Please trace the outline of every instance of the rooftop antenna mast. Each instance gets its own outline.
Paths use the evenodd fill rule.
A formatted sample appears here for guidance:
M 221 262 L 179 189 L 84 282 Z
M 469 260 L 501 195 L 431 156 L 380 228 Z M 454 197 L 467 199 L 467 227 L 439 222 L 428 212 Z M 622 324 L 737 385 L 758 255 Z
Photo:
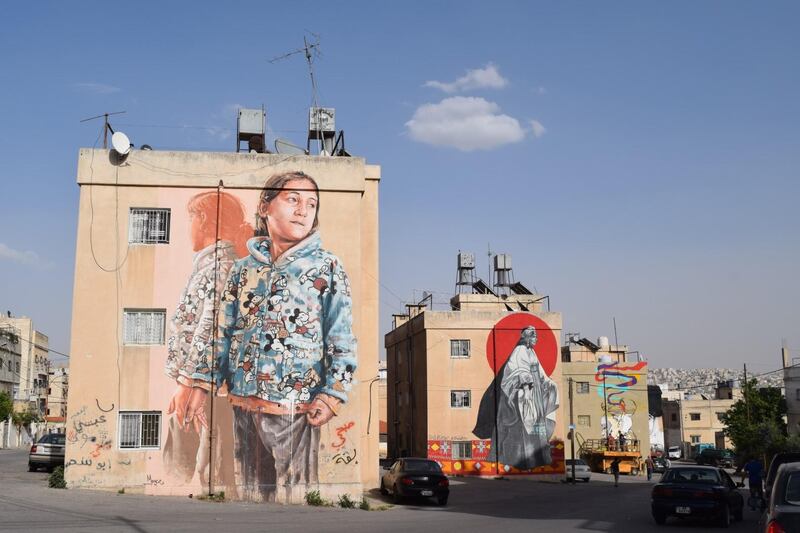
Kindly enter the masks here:
M 308 66 L 312 90 L 312 98 L 313 106 L 317 108 L 317 89 L 313 66 L 313 61 L 320 56 L 319 46 L 320 47 L 319 35 L 309 32 L 315 38 L 314 42 L 309 42 L 308 38 L 304 35 L 304 45 L 303 47 L 273 58 L 268 61 L 273 64 L 300 53 L 304 54 Z
M 109 130 L 113 135 L 114 131 L 109 124 L 108 117 L 110 116 L 127 113 L 125 111 L 121 111 L 119 112 L 105 113 L 100 115 L 84 119 L 79 121 L 81 123 L 93 120 L 100 118 L 104 118 L 103 135 L 103 149 L 107 149 L 107 140 Z

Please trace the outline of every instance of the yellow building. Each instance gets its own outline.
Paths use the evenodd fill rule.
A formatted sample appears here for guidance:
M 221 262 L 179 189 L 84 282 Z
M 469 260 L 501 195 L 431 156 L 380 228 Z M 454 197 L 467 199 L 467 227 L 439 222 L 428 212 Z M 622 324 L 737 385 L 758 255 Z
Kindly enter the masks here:
M 733 387 L 732 382 L 723 382 L 718 384 L 713 397 L 706 398 L 701 395 L 685 396 L 679 399 L 664 402 L 665 445 L 669 447 L 680 446 L 685 457 L 692 457 L 692 447 L 702 444 L 713 446 L 720 449 L 732 449 L 732 443 L 729 438 L 724 435 L 723 431 L 726 427 L 722 421 L 722 417 L 741 397 L 741 389 Z
M 436 311 L 411 305 L 409 314 L 396 316 L 393 330 L 386 334 L 388 406 L 388 452 L 390 457 L 419 456 L 438 460 L 446 473 L 460 475 L 492 475 L 525 474 L 559 478 L 564 472 L 564 410 L 567 399 L 562 383 L 559 344 L 562 322 L 560 313 L 545 311 L 543 297 L 531 294 L 494 295 L 490 294 L 457 294 L 451 301 L 452 311 Z
M 55 432 L 64 433 L 67 411 L 67 398 L 69 386 L 69 370 L 65 367 L 51 367 L 49 375 L 46 410 L 44 418 L 47 432 Z
M 0 327 L 13 328 L 18 336 L 19 355 L 20 368 L 15 370 L 19 381 L 15 386 L 14 405 L 15 409 L 21 411 L 33 411 L 43 417 L 46 410 L 46 404 L 49 363 L 49 339 L 45 334 L 36 330 L 32 319 L 27 317 L 10 317 L 2 316 L 0 320 Z
M 599 441 L 607 446 L 618 448 L 621 441 L 628 450 L 639 451 L 643 461 L 650 451 L 650 435 L 651 425 L 649 413 L 647 379 L 647 363 L 630 354 L 627 345 L 609 345 L 607 338 L 601 337 L 597 343 L 575 337 L 562 348 L 562 373 L 566 388 L 569 379 L 573 379 L 573 423 L 575 427 L 575 456 L 579 457 Z M 567 442 L 567 457 L 571 452 L 571 442 Z
M 369 418 L 369 383 L 378 373 L 378 187 L 381 170 L 360 158 L 134 150 L 123 159 L 108 150 L 80 149 L 77 177 L 80 192 L 71 341 L 70 383 L 67 422 L 66 479 L 69 486 L 179 495 L 224 491 L 227 498 L 300 502 L 311 489 L 333 498 L 344 493 L 359 498 L 363 489 L 378 486 L 378 417 Z

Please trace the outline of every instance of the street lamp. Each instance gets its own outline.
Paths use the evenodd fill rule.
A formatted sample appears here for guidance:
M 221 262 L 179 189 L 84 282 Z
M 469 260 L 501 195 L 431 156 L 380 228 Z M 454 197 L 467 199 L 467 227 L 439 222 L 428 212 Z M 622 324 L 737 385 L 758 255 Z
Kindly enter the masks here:
M 604 366 L 603 371 L 603 384 L 604 414 L 606 438 L 606 445 L 608 449 L 610 446 L 610 425 L 608 416 L 607 401 L 606 378 L 606 370 L 605 366 Z M 612 360 L 610 356 L 606 354 L 599 356 L 599 363 L 603 365 L 607 365 L 611 364 Z

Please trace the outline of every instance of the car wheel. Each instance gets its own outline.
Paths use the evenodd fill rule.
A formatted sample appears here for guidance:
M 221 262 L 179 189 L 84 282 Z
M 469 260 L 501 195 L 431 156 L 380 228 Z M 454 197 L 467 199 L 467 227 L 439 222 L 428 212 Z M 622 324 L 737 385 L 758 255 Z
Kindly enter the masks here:
M 655 519 L 656 524 L 661 525 L 665 524 L 667 518 L 666 514 L 659 512 L 658 513 L 654 512 L 653 515 L 654 521 Z
M 402 502 L 402 497 L 396 484 L 393 487 L 393 497 L 394 503 L 399 504 Z
M 719 517 L 718 521 L 718 525 L 723 528 L 728 528 L 731 523 L 731 515 L 729 506 L 725 505 L 722 510 Z
M 380 493 L 385 496 L 388 495 L 388 492 L 385 486 L 383 479 L 382 479 L 380 483 Z
M 447 506 L 448 496 L 439 496 L 437 500 L 438 505 L 441 506 Z

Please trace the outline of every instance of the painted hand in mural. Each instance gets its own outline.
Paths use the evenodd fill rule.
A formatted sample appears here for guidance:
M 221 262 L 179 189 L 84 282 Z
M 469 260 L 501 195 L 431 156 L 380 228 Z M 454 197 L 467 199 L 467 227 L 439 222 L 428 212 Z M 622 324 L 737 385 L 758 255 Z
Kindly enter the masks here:
M 316 427 L 320 426 L 328 422 L 335 414 L 331 408 L 323 401 L 317 398 L 316 398 L 310 402 L 309 410 L 306 415 L 309 424 Z
M 208 394 L 204 389 L 196 387 L 191 390 L 186 409 L 185 417 L 182 421 L 184 429 L 188 429 L 191 424 L 199 434 L 202 428 L 208 428 L 208 423 L 205 414 L 205 406 Z
M 178 383 L 174 394 L 170 401 L 167 411 L 167 415 L 175 413 L 177 419 L 183 427 L 183 420 L 185 420 L 187 407 L 192 389 L 191 387 Z

